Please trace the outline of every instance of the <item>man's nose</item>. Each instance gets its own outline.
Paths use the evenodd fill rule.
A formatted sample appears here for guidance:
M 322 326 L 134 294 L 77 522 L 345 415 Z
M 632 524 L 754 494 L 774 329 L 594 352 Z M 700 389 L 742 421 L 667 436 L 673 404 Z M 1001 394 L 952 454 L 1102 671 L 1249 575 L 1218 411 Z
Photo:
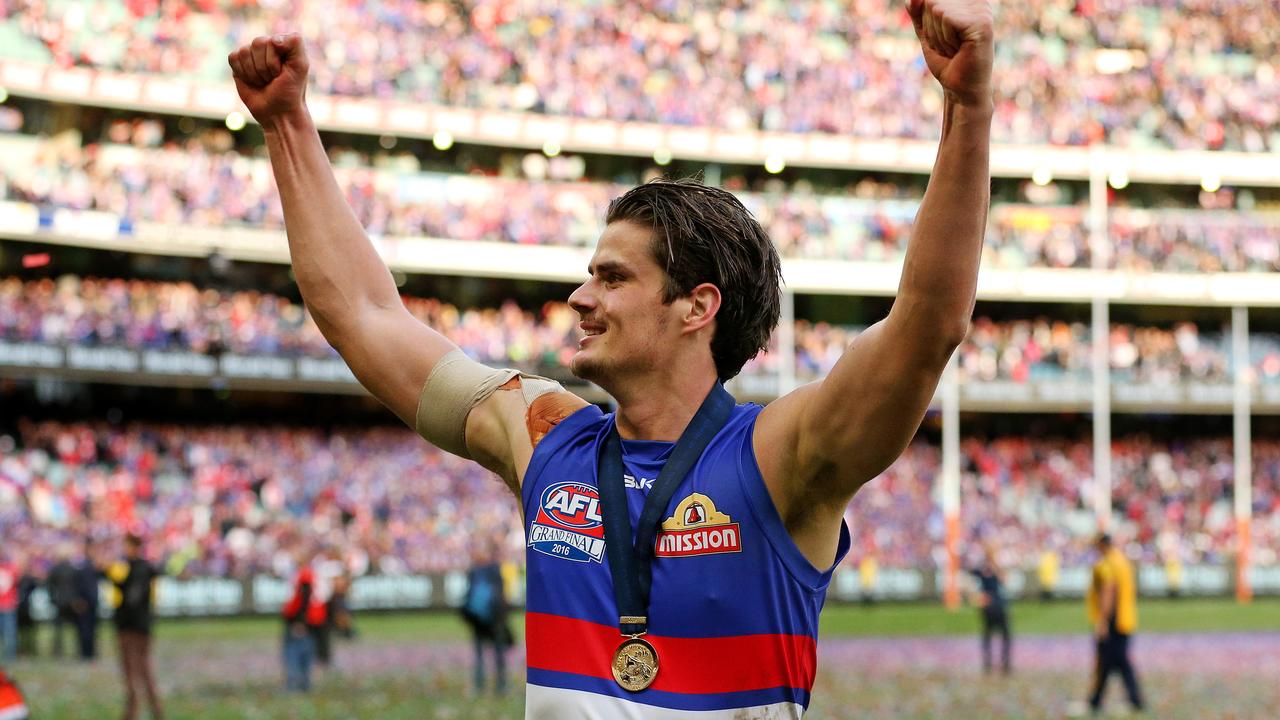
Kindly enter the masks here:
M 583 316 L 588 315 L 595 305 L 595 301 L 589 287 L 592 281 L 588 280 L 573 291 L 569 297 L 568 302 L 571 308 Z

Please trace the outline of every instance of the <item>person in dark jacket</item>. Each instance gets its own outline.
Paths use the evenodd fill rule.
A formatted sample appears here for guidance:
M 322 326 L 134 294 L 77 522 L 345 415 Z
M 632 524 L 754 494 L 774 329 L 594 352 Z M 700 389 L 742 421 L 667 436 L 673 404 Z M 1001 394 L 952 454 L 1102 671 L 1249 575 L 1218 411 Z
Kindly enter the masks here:
M 35 657 L 38 653 L 38 622 L 32 613 L 31 601 L 33 593 L 39 587 L 39 579 L 36 575 L 33 560 L 29 555 L 24 562 L 20 562 L 20 572 L 17 589 L 18 596 L 17 613 L 18 646 L 17 650 L 20 657 Z
M 485 655 L 487 649 L 493 654 L 495 669 L 495 693 L 501 695 L 506 691 L 506 677 L 505 654 L 514 642 L 508 619 L 508 605 L 505 595 L 504 582 L 496 546 L 491 545 L 478 551 L 473 558 L 473 565 L 467 572 L 467 589 L 461 610 L 464 619 L 472 631 L 475 654 L 474 667 L 474 687 L 477 695 L 485 691 Z
M 72 607 L 77 634 L 80 660 L 93 661 L 97 656 L 97 629 L 99 618 L 99 583 L 102 573 L 93 558 L 92 540 L 85 540 L 83 558 L 74 568 L 74 593 Z
M 125 559 L 108 568 L 107 576 L 117 591 L 113 619 L 116 629 L 122 673 L 126 691 L 126 703 L 123 720 L 134 720 L 138 715 L 140 695 L 145 697 L 153 720 L 159 720 L 163 715 L 154 677 L 151 655 L 151 641 L 153 621 L 152 603 L 155 579 L 163 574 L 142 555 L 142 537 L 130 534 L 125 538 Z
M 74 610 L 76 594 L 76 569 L 70 561 L 68 548 L 59 548 L 57 560 L 50 569 L 46 579 L 46 589 L 54 611 L 52 653 L 54 657 L 62 657 L 64 649 L 64 628 L 68 625 L 74 628 L 76 624 L 76 615 Z
M 1007 604 L 1003 584 L 1003 572 L 997 562 L 994 549 L 988 545 L 984 550 L 984 559 L 981 565 L 970 571 L 978 585 L 974 603 L 980 608 L 982 628 L 982 655 L 984 672 L 989 673 L 992 669 L 992 639 L 997 632 L 1001 638 L 1001 665 L 1003 673 L 1007 675 L 1011 672 L 1011 639 L 1008 619 Z

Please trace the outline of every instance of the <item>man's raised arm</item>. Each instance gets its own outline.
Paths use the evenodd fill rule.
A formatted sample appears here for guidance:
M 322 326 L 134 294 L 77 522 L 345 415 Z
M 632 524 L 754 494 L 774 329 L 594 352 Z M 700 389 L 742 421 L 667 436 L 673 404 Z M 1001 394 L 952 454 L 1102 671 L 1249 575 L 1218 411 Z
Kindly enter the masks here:
M 755 443 L 773 500 L 804 551 L 806 533 L 821 539 L 810 559 L 824 558 L 834 546 L 843 509 L 855 491 L 896 459 L 915 433 L 951 354 L 967 334 L 975 297 L 979 263 L 989 204 L 989 143 L 992 101 L 993 22 L 987 0 L 909 0 L 908 7 L 929 69 L 945 90 L 942 136 L 935 165 L 909 241 L 898 293 L 889 315 L 855 338 L 825 380 L 803 387 L 767 407 L 758 422 Z
M 391 276 L 342 194 L 304 100 L 309 65 L 304 45 L 297 33 L 257 38 L 228 57 L 240 98 L 262 127 L 283 206 L 292 266 L 302 297 L 324 337 L 338 351 L 362 384 L 407 424 L 424 432 L 419 402 L 428 379 L 444 357 L 457 350 L 455 344 L 412 316 L 404 305 Z M 514 487 L 524 467 L 514 455 L 527 455 L 528 441 L 523 422 L 525 407 L 517 393 L 495 393 L 480 406 L 484 412 L 444 413 L 443 424 L 455 423 L 457 438 L 465 437 L 465 446 L 427 437 L 444 448 L 470 456 L 503 476 Z M 485 370 L 459 357 L 449 377 L 469 382 Z M 466 403 L 457 397 L 471 390 L 469 386 L 452 388 L 438 399 Z

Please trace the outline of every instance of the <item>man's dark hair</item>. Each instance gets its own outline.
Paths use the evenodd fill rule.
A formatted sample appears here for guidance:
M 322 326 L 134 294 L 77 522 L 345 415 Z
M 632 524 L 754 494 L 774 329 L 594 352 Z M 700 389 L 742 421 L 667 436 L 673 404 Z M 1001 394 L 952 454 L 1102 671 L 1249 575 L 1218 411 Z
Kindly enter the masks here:
M 1110 548 L 1112 545 L 1112 539 L 1110 535 L 1106 533 L 1099 533 L 1095 539 L 1096 545 L 1102 548 Z
M 658 265 L 664 269 L 667 279 L 662 300 L 668 304 L 689 293 L 699 284 L 711 283 L 719 289 L 722 297 L 711 348 L 719 379 L 723 382 L 737 375 L 747 361 L 766 348 L 780 317 L 781 269 L 778 254 L 766 232 L 734 194 L 704 184 L 695 178 L 656 180 L 640 185 L 612 201 L 607 209 L 606 224 L 625 220 L 653 229 L 652 253 Z

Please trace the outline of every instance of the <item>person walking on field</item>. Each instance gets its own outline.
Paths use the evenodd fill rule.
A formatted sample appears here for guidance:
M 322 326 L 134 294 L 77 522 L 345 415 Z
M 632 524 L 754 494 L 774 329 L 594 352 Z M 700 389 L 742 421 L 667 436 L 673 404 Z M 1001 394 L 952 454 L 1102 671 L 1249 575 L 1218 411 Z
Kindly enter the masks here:
M 142 555 L 142 537 L 131 534 L 125 537 L 125 559 L 108 567 L 106 575 L 116 590 L 115 598 L 117 603 L 113 616 L 117 637 L 123 681 L 127 692 L 123 720 L 132 720 L 138 716 L 140 696 L 145 698 L 153 720 L 164 717 L 154 676 L 151 650 L 154 582 L 162 573 Z
M 1001 639 L 1001 669 L 1005 675 L 1011 674 L 1011 639 L 1004 586 L 1004 572 L 998 564 L 993 548 L 986 546 L 983 553 L 983 563 L 971 571 L 976 582 L 975 603 L 980 610 L 982 627 L 982 657 L 984 674 L 992 671 L 992 642 L 994 635 L 999 634 Z
M 461 611 L 472 633 L 474 650 L 474 666 L 473 670 L 474 690 L 477 695 L 484 693 L 486 684 L 485 655 L 492 654 L 495 676 L 494 694 L 501 695 L 506 692 L 506 653 L 513 641 L 508 615 L 509 609 L 505 592 L 505 585 L 496 547 L 492 544 L 481 544 L 474 554 L 472 564 L 467 573 L 467 587 Z
M 1139 712 L 1143 710 L 1144 704 L 1138 680 L 1130 658 L 1130 638 L 1137 628 L 1136 582 L 1132 565 L 1114 545 L 1109 535 L 1101 533 L 1095 542 L 1099 557 L 1093 568 L 1091 582 L 1086 593 L 1086 609 L 1096 643 L 1096 663 L 1089 703 L 1091 711 L 1095 714 L 1100 712 L 1108 679 L 1113 672 L 1118 672 L 1122 679 L 1132 708 Z
M 257 38 L 228 56 L 239 97 L 262 127 L 283 207 L 292 264 L 302 296 L 318 327 L 372 394 L 431 443 L 496 472 L 523 505 L 526 537 L 527 718 L 637 718 L 697 712 L 706 720 L 746 715 L 799 718 L 808 706 L 816 673 L 818 617 L 833 570 L 851 543 L 842 515 L 855 492 L 898 457 L 917 430 L 948 360 L 969 330 L 989 202 L 993 40 L 992 10 L 986 0 L 909 0 L 906 4 L 928 69 L 943 88 L 942 129 L 936 164 L 912 230 L 897 297 L 888 316 L 855 338 L 828 375 L 769 404 L 737 404 L 722 386 L 767 345 L 781 313 L 780 260 L 766 232 L 733 194 L 688 180 L 655 181 L 638 186 L 611 202 L 583 283 L 568 299 L 582 319 L 571 371 L 611 394 L 618 410 L 607 414 L 548 379 L 479 365 L 405 309 L 391 275 L 346 203 L 304 99 L 310 63 L 301 37 L 293 34 Z M 919 66 L 903 63 L 903 72 L 915 76 Z

